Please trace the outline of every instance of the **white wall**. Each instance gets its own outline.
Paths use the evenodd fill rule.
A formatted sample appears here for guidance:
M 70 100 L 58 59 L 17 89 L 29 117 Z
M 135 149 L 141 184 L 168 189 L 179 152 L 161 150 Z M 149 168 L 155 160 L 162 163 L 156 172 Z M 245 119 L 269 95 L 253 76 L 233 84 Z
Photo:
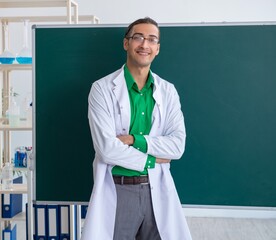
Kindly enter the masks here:
M 276 21 L 276 0 L 232 0 L 230 1 L 222 0 L 142 0 L 138 1 L 130 0 L 76 0 L 79 6 L 79 15 L 95 15 L 100 18 L 100 22 L 106 24 L 118 24 L 122 23 L 127 24 L 139 18 L 147 16 L 151 17 L 160 23 L 178 23 L 201 22 L 244 22 L 267 21 Z M 25 8 L 19 8 L 17 9 L 0 9 L 0 16 L 19 16 L 60 15 L 66 15 L 66 8 L 35 8 L 31 9 Z M 10 48 L 16 53 L 21 50 L 22 42 L 21 40 L 23 36 L 22 24 L 10 25 L 11 35 Z
M 142 0 L 138 1 L 124 0 L 78 0 L 81 15 L 82 14 L 93 14 L 99 17 L 102 23 L 128 23 L 140 17 L 149 16 L 161 23 L 201 22 L 220 22 L 225 21 L 229 22 L 234 21 L 276 21 L 276 1 L 274 0 L 222 0 Z
M 102 23 L 128 23 L 140 17 L 149 16 L 161 23 L 172 23 L 195 22 L 220 22 L 225 21 L 229 22 L 266 21 L 276 21 L 276 0 L 207 0 L 142 0 L 138 1 L 132 0 L 76 0 L 79 6 L 79 14 L 85 15 L 92 14 L 98 16 Z M 65 9 L 55 9 L 12 9 L 0 9 L 0 16 L 4 16 L 13 14 L 20 15 L 52 15 L 65 14 Z

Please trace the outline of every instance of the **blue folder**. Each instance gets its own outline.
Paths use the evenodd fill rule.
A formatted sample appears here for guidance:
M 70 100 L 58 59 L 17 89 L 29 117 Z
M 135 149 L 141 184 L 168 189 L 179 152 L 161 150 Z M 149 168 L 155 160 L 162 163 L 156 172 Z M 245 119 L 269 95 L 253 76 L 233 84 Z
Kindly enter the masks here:
M 14 226 L 10 226 L 2 230 L 2 239 L 5 240 L 16 240 L 17 228 L 16 224 L 12 225 Z
M 82 205 L 81 208 L 81 218 L 84 219 L 86 218 L 87 211 L 88 207 L 88 205 Z
M 47 239 L 50 240 L 59 240 L 59 218 L 59 209 L 58 205 L 47 205 Z
M 20 212 L 22 212 L 22 194 L 2 194 L 2 214 L 2 218 L 11 218 L 13 217 Z M 23 182 L 23 177 L 21 176 L 19 177 L 14 179 L 13 182 L 14 184 L 18 184 Z
M 26 211 L 26 230 L 25 228 L 26 232 L 26 240 L 29 240 L 28 233 L 28 204 L 27 202 L 25 206 L 27 207 L 25 207 Z
M 59 229 L 59 233 L 60 239 L 65 240 L 70 240 L 70 206 L 68 205 L 59 205 L 59 225 L 60 223 Z
M 47 224 L 47 205 L 42 205 L 34 204 L 34 216 L 35 214 L 34 221 L 34 240 L 46 240 L 47 238 L 48 227 Z
M 70 236 L 71 231 L 70 226 L 70 205 L 42 205 L 34 204 L 34 240 L 70 240 Z M 74 223 L 76 227 L 74 233 L 73 233 L 76 240 L 77 238 L 77 216 L 76 212 L 77 208 L 76 205 L 74 209 L 75 211 L 75 219 L 73 219 Z M 31 240 L 27 236 L 27 240 Z M 29 207 L 27 205 L 26 209 Z M 28 226 L 26 230 L 27 232 Z M 27 218 L 28 220 L 28 215 Z

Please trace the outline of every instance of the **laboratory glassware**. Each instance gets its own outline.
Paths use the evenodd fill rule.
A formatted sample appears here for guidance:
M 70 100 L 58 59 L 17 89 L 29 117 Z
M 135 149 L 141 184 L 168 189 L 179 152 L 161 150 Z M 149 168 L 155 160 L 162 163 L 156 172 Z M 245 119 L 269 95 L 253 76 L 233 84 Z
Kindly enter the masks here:
M 31 50 L 28 45 L 28 24 L 29 20 L 23 20 L 24 28 L 23 27 L 24 41 L 23 46 L 21 50 L 18 54 L 16 58 L 17 62 L 20 64 L 31 64 L 32 62 L 32 55 Z
M 5 64 L 11 64 L 13 63 L 15 59 L 15 55 L 10 51 L 9 52 L 8 45 L 9 41 L 8 32 L 8 24 L 5 22 L 3 25 L 4 30 L 4 34 L 5 40 L 4 42 L 5 44 L 3 53 L 0 56 L 0 63 Z

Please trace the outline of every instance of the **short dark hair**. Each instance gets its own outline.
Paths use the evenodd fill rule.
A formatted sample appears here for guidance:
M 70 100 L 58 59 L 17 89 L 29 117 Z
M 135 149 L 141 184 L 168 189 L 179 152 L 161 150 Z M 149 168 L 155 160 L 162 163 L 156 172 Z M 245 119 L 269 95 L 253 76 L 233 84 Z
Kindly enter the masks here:
M 159 40 L 160 38 L 160 30 L 157 22 L 152 19 L 148 17 L 144 17 L 146 18 L 142 18 L 135 21 L 130 24 L 127 28 L 125 34 L 125 38 L 129 36 L 128 35 L 131 31 L 135 25 L 142 24 L 151 24 L 157 27 L 159 34 Z

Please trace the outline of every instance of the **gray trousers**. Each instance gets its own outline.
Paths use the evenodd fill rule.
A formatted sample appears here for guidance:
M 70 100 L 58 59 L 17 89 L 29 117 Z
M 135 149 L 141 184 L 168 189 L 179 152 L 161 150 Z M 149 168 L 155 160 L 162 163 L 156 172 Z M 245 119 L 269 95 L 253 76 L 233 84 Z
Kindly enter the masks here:
M 156 224 L 155 220 L 152 206 L 150 184 L 127 185 L 123 185 L 115 184 L 117 193 L 117 206 L 115 223 L 114 236 L 113 240 L 161 240 Z

